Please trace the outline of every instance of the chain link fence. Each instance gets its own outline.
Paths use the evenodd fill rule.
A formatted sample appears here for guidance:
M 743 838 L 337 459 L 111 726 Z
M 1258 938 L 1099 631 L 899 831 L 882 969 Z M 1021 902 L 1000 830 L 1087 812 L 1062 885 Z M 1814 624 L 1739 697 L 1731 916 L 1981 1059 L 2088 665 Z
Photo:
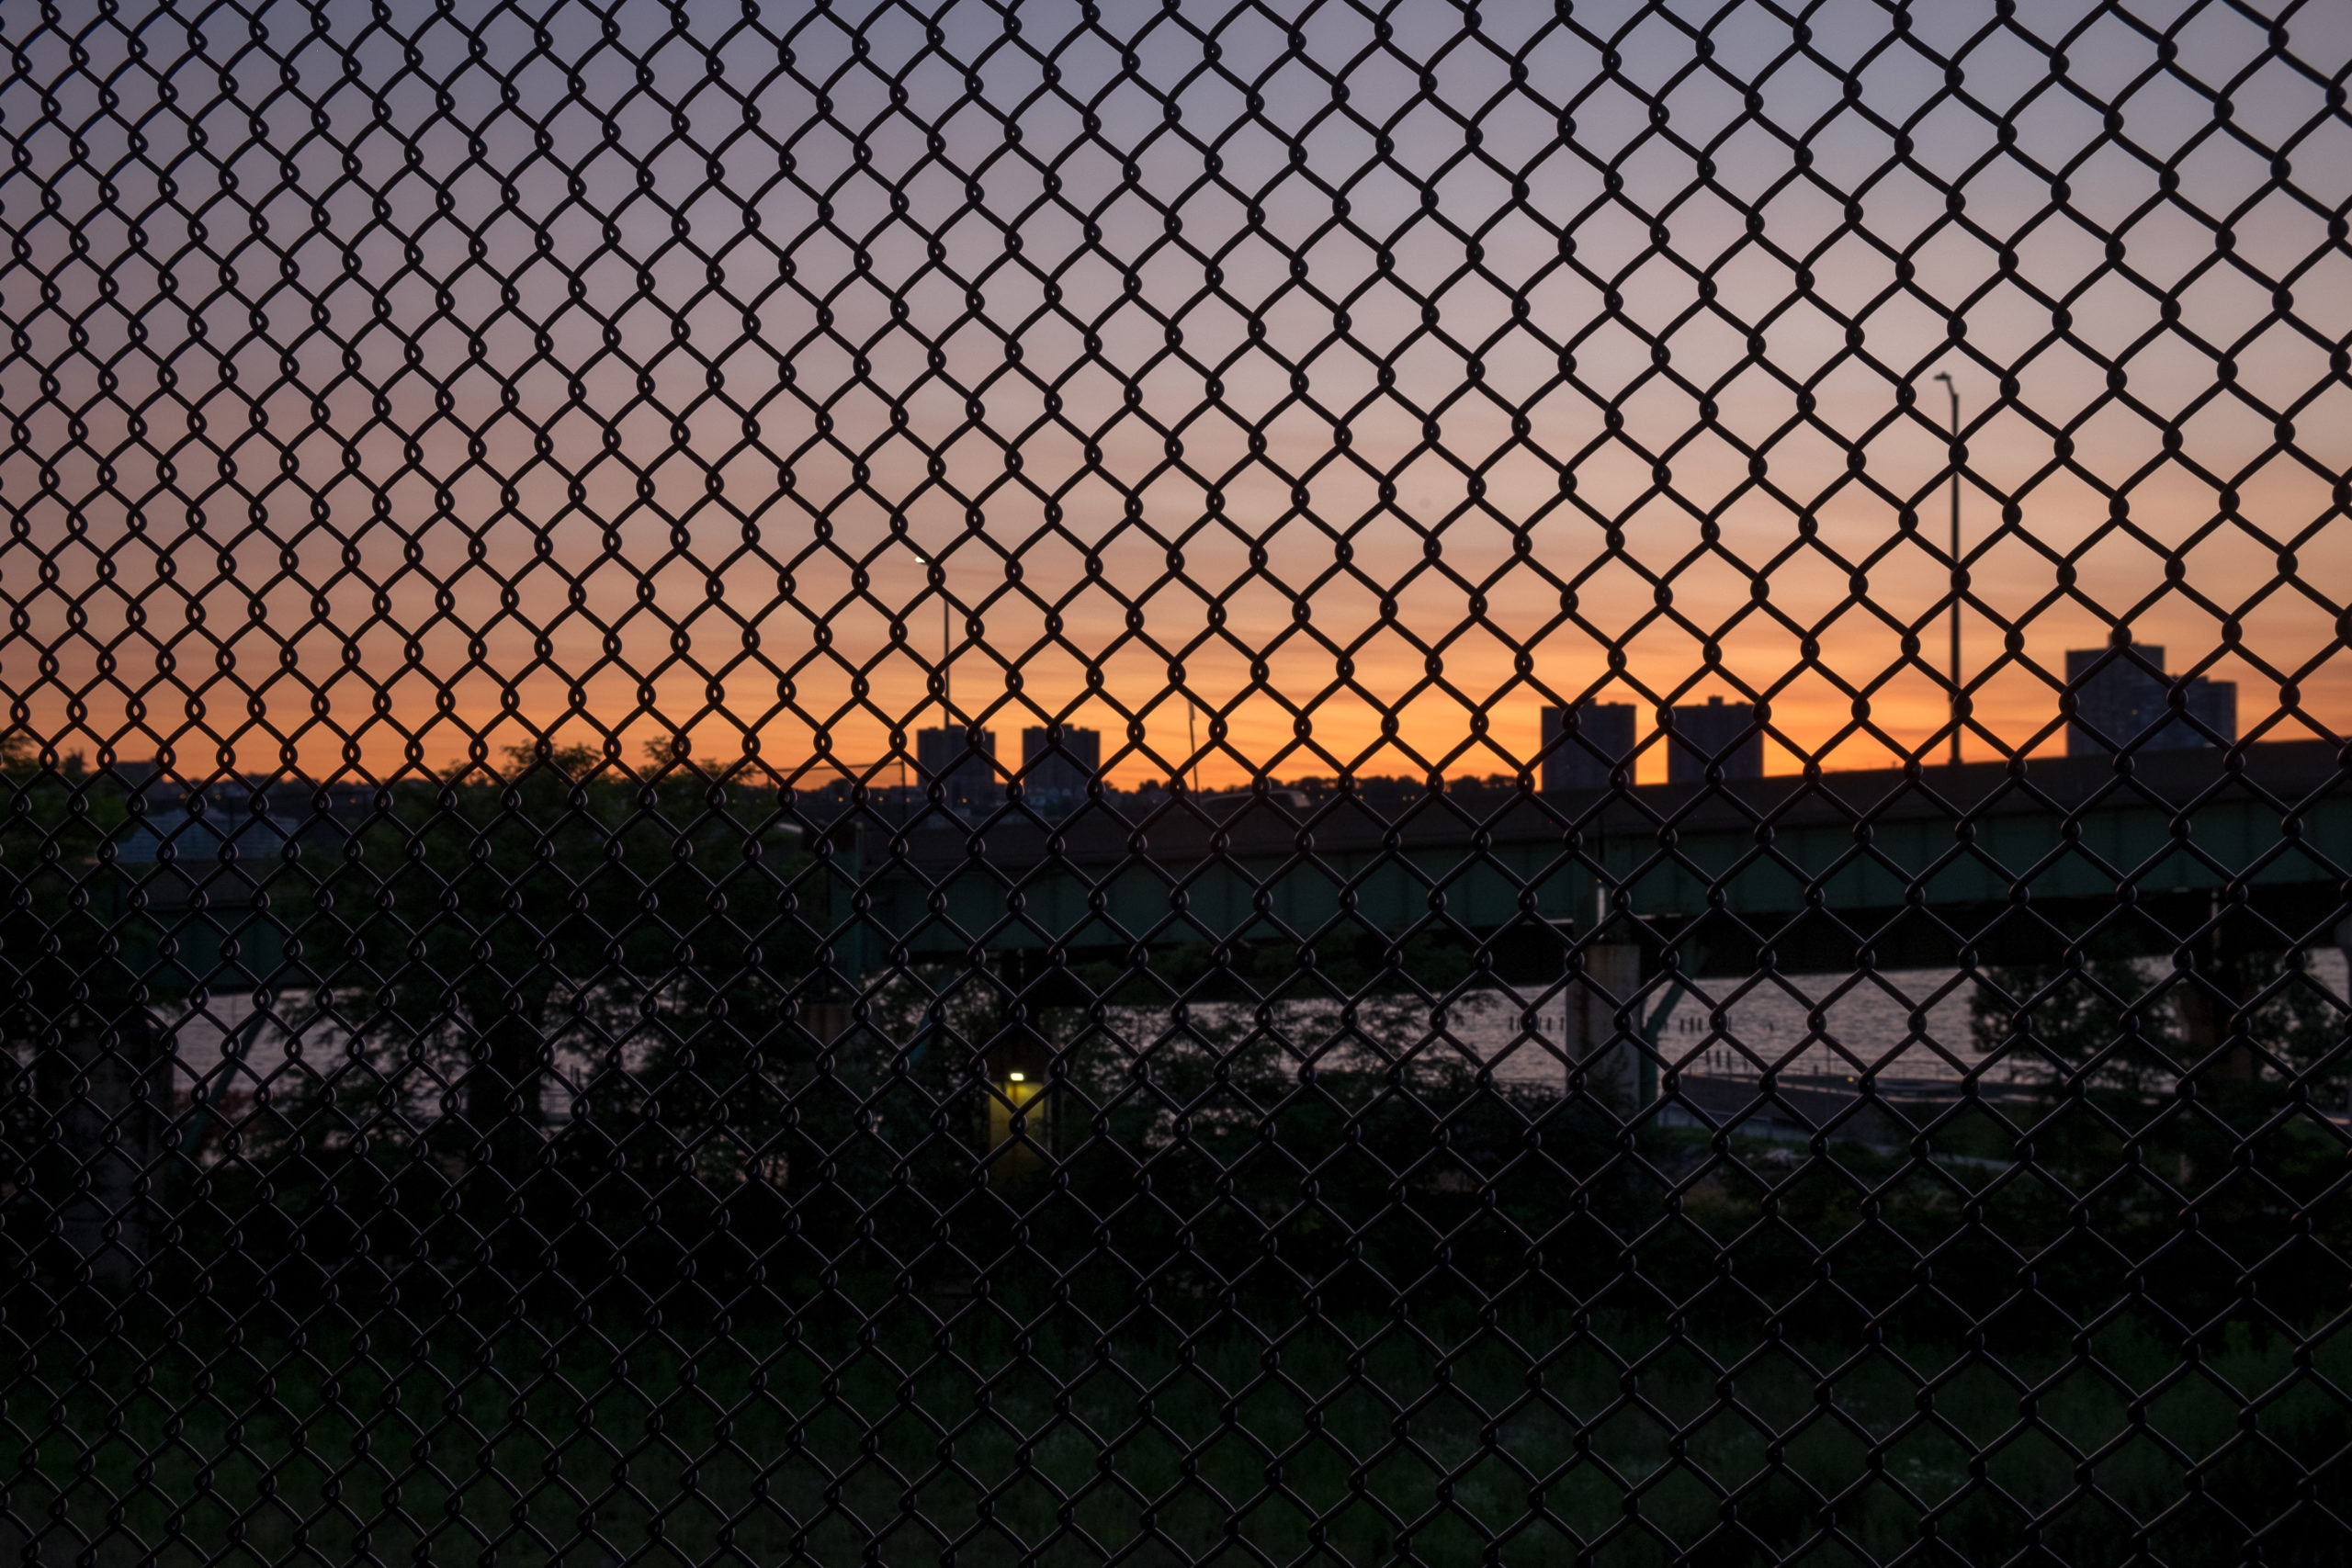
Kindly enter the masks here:
M 1029 4 L 21 0 L 0 12 L 1 444 L 0 1542 L 26 1563 L 2346 1563 L 2352 1442 L 2351 865 L 2352 397 L 2352 11 L 2252 4 Z

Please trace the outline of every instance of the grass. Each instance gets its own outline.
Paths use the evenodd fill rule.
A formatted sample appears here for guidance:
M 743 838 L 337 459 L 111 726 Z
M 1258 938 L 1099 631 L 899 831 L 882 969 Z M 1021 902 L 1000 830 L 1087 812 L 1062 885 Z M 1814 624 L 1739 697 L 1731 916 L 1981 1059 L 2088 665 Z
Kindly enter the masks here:
M 2345 1448 L 2352 1345 L 2332 1337 L 2301 1358 L 2288 1338 L 2240 1333 L 2188 1357 L 2124 1327 L 2099 1336 L 2089 1359 L 1913 1346 L 1864 1350 L 1679 1337 L 1662 1323 L 1551 1314 L 1341 1318 L 1319 1326 L 1238 1324 L 1189 1341 L 1168 1331 L 1101 1337 L 1065 1305 L 1021 1325 L 989 1300 L 892 1298 L 870 1318 L 841 1296 L 722 1336 L 511 1321 L 468 1340 L 400 1341 L 339 1325 L 280 1339 L 186 1334 L 150 1344 L 22 1339 L 0 1414 L 8 1549 L 96 1564 L 298 1562 L 513 1564 L 1203 1562 L 1498 1563 L 1617 1563 L 1769 1562 L 1810 1542 L 1809 1562 L 1883 1562 L 1917 1546 L 1928 1517 L 1950 1562 L 2008 1562 L 2033 1520 L 2070 1564 L 2128 1561 L 2132 1530 L 2150 1526 L 2157 1561 L 2193 1562 L 2245 1534 L 2222 1511 L 2289 1519 L 2270 1561 L 2345 1562 L 2324 1517 L 2291 1514 L 2293 1472 Z M 2265 1399 L 2254 1431 L 2240 1429 L 2241 1403 Z

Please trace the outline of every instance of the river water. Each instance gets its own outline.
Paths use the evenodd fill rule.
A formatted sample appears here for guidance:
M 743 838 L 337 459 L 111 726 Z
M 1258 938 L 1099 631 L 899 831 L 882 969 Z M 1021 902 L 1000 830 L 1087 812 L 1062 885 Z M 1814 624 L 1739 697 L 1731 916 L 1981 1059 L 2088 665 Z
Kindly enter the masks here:
M 1951 969 L 1894 969 L 1876 972 L 1704 979 L 1679 991 L 1653 991 L 1645 1004 L 1665 1066 L 1691 1077 L 1754 1081 L 1765 1073 L 1828 1087 L 1870 1074 L 1887 1090 L 1928 1093 L 1975 1071 L 1987 1088 L 2039 1082 L 2046 1069 L 2036 1061 L 2007 1058 L 1987 1065 L 1975 1039 L 1971 1010 L 1975 986 Z M 1197 1032 L 1210 1041 L 1233 1041 L 1268 1024 L 1298 1059 L 1361 1066 L 1372 1055 L 1489 1067 L 1497 1083 L 1530 1092 L 1563 1088 L 1574 1035 L 1566 996 L 1495 990 L 1472 996 L 1442 1011 L 1397 1004 L 1361 1010 L 1351 1028 L 1337 1004 L 1291 1003 L 1268 1012 L 1238 1004 L 1196 1004 L 1182 1030 L 1163 1011 L 1123 1010 L 1115 1024 L 1129 1050 L 1140 1050 L 1170 1032 Z M 2311 976 L 2340 999 L 2348 996 L 2346 956 L 2332 947 L 2311 953 Z M 2154 982 L 2161 966 L 2149 960 L 2143 977 Z
M 1842 1078 L 1875 1069 L 1883 1081 L 1952 1081 L 1978 1062 L 1970 1019 L 1970 987 L 1955 986 L 1953 971 L 1901 970 L 1869 976 L 1799 976 L 1770 980 L 1708 979 L 1680 990 L 1652 992 L 1644 1007 L 1667 1063 L 1683 1073 L 1716 1077 L 1757 1077 L 1766 1071 L 1815 1078 Z M 1298 1060 L 1363 1066 L 1374 1056 L 1491 1069 L 1496 1083 L 1526 1091 L 1563 1087 L 1575 1038 L 1566 994 L 1496 990 L 1472 994 L 1442 1010 L 1395 1001 L 1358 1008 L 1351 1020 L 1337 1003 L 1293 1002 L 1264 1010 L 1230 1002 L 1194 1004 L 1179 1022 L 1163 1010 L 1118 1010 L 1113 1027 L 1127 1049 L 1139 1051 L 1171 1032 L 1229 1043 L 1265 1028 Z
M 1971 1020 L 1971 987 L 1948 969 L 1903 969 L 1875 973 L 1701 980 L 1679 993 L 1653 993 L 1648 1007 L 1665 1064 L 1689 1076 L 1734 1080 L 1776 1076 L 1829 1084 L 1873 1072 L 1885 1088 L 1928 1089 L 1982 1066 Z M 1359 1009 L 1351 1027 L 1336 1004 L 1292 1001 L 1266 1010 L 1227 1002 L 1193 1004 L 1180 1016 L 1170 1009 L 1114 1009 L 1110 1022 L 1121 1049 L 1143 1054 L 1178 1036 L 1229 1044 L 1268 1026 L 1296 1061 L 1363 1066 L 1372 1056 L 1491 1067 L 1495 1082 L 1528 1092 L 1561 1088 L 1574 1037 L 1565 996 L 1496 990 L 1473 994 L 1438 1014 L 1427 1006 L 1391 1000 Z M 284 1086 L 341 1064 L 344 1042 L 334 1031 L 313 1028 L 292 1062 L 284 1032 L 256 1021 L 249 999 L 216 998 L 203 1012 L 164 1019 L 176 1061 L 175 1086 L 183 1095 L 209 1077 L 215 1094 L 243 1095 L 267 1079 Z M 2340 998 L 2348 994 L 2344 953 L 2324 948 L 2312 953 L 2312 977 Z M 2001 1062 L 1984 1075 L 1991 1084 L 2031 1082 L 2038 1073 L 2031 1062 Z M 239 1059 L 226 1074 L 220 1070 L 232 1049 Z

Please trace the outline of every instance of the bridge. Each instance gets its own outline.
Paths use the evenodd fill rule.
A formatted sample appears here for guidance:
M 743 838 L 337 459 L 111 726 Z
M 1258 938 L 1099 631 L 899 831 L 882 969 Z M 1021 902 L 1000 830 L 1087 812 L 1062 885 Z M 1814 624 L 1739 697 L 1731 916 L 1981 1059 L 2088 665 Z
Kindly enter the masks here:
M 1434 795 L 1391 818 L 1343 796 L 1301 808 L 1271 793 L 1218 803 L 1174 799 L 1140 821 L 1097 804 L 1059 823 L 1041 824 L 1012 807 L 983 822 L 837 829 L 818 850 L 831 862 L 836 964 L 853 976 L 884 964 L 989 961 L 1018 969 L 1196 945 L 1216 950 L 1313 941 L 1340 931 L 1449 940 L 1473 948 L 1480 970 L 1509 980 L 1556 977 L 1571 947 L 1628 943 L 1689 975 L 2051 959 L 2086 932 L 2109 954 L 2169 953 L 2190 942 L 2280 950 L 2333 942 L 2352 898 L 2352 752 L 2325 741 L 2300 741 L 2133 755 L 1917 766 L 1566 795 Z

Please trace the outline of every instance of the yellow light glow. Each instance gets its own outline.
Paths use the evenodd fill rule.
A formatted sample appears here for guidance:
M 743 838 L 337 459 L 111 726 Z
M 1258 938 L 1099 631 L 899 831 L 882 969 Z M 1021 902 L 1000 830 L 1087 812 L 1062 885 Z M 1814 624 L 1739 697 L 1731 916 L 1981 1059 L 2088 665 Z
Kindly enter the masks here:
M 1025 1081 L 1025 1075 L 1021 1072 L 1013 1072 L 1009 1074 L 1009 1081 L 1014 1083 L 1021 1083 Z

